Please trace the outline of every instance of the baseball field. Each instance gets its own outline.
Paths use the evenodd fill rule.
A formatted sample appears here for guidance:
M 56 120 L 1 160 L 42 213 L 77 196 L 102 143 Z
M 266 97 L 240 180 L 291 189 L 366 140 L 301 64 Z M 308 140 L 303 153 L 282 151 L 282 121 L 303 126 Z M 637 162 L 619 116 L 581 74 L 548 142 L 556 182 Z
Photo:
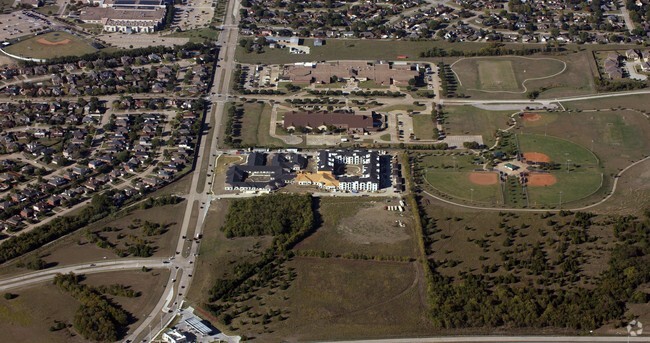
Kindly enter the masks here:
M 95 52 L 97 50 L 81 37 L 65 32 L 51 32 L 28 38 L 5 48 L 4 50 L 11 54 L 30 58 L 47 59 L 56 57 L 71 56 L 77 56 Z

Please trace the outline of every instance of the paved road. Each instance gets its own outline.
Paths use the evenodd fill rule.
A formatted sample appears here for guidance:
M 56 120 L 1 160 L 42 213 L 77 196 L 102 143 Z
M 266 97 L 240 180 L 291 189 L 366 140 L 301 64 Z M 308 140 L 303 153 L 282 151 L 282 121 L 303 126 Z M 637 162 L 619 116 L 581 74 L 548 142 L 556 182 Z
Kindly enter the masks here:
M 635 26 L 630 16 L 629 10 L 627 9 L 625 5 L 626 1 L 622 0 L 618 3 L 621 7 L 621 13 L 624 19 L 627 28 L 630 33 L 634 30 Z
M 501 343 L 517 342 L 522 343 L 569 343 L 592 342 L 610 343 L 619 342 L 650 342 L 650 337 L 629 337 L 585 336 L 463 336 L 455 336 L 453 337 L 439 337 L 419 338 L 397 339 L 362 340 L 350 341 L 338 341 L 320 342 L 323 343 L 471 343 L 478 342 Z
M 143 267 L 152 268 L 170 268 L 174 264 L 169 263 L 165 263 L 159 258 L 148 258 L 146 259 L 137 259 L 102 261 L 93 262 L 48 269 L 21 275 L 6 279 L 0 280 L 0 292 L 16 288 L 21 288 L 27 286 L 52 280 L 56 274 L 60 273 L 65 274 L 72 272 L 76 274 L 88 274 L 115 271 L 130 270 L 137 270 Z
M 231 0 L 228 4 L 224 26 L 217 42 L 220 46 L 218 67 L 214 75 L 213 84 L 210 94 L 215 94 L 207 99 L 213 101 L 207 110 L 206 126 L 213 127 L 214 137 L 202 137 L 196 160 L 196 165 L 192 174 L 190 191 L 187 197 L 187 203 L 178 240 L 174 262 L 180 267 L 176 274 L 172 275 L 160 300 L 151 313 L 126 339 L 137 343 L 144 339 L 149 340 L 155 336 L 147 337 L 149 332 L 159 332 L 174 318 L 175 314 L 181 307 L 191 283 L 191 276 L 194 271 L 194 260 L 200 244 L 190 239 L 200 235 L 209 206 L 210 199 L 207 191 L 211 188 L 206 184 L 212 179 L 201 176 L 207 172 L 210 164 L 216 157 L 218 141 L 217 137 L 224 112 L 225 103 L 228 99 L 228 93 L 232 72 L 235 66 L 235 51 L 238 41 L 239 0 Z M 200 206 L 198 213 L 198 218 L 191 218 L 195 206 Z M 200 181 L 207 183 L 199 185 Z M 162 321 L 163 327 L 159 326 Z

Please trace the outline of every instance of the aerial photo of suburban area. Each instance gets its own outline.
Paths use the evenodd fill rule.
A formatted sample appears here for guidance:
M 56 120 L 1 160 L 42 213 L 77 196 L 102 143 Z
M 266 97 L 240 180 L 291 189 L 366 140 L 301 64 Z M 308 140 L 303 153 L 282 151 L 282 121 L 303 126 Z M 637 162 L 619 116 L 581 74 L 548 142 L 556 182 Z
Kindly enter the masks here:
M 151 342 L 494 343 L 650 342 L 650 293 L 650 0 L 0 0 L 0 322 L 1 342 Z

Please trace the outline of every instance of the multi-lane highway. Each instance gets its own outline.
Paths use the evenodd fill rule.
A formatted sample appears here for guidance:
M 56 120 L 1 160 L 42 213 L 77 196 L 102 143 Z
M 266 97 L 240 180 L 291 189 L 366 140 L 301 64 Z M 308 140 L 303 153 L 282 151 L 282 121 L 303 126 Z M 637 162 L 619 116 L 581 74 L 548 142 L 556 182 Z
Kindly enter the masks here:
M 207 128 L 212 128 L 212 137 L 206 136 L 202 137 L 197 156 L 194 170 L 191 175 L 191 188 L 186 198 L 187 202 L 174 258 L 174 264 L 180 267 L 172 274 L 162 297 L 151 313 L 126 339 L 136 343 L 148 338 L 147 333 L 161 331 L 160 322 L 164 325 L 172 320 L 176 312 L 182 304 L 189 288 L 194 270 L 194 261 L 197 254 L 200 240 L 192 239 L 200 235 L 209 206 L 210 198 L 208 192 L 210 178 L 205 176 L 216 155 L 218 141 L 217 136 L 219 132 L 225 105 L 227 100 L 231 76 L 235 66 L 235 51 L 238 39 L 239 0 L 229 1 L 224 24 L 217 43 L 220 47 L 218 66 L 215 73 L 209 98 L 210 104 L 207 111 L 205 124 Z

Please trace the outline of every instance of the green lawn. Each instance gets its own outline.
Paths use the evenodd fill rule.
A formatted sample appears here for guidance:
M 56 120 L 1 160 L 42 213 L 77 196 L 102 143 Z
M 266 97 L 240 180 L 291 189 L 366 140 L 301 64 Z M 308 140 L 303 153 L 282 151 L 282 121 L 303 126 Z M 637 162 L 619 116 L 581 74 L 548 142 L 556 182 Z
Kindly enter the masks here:
M 502 202 L 502 197 L 499 183 L 492 185 L 478 185 L 471 182 L 469 178 L 470 172 L 454 172 L 453 170 L 445 171 L 434 171 L 428 170 L 426 174 L 426 180 L 433 188 L 454 198 L 467 201 L 473 200 L 473 202 L 483 203 L 489 205 L 495 205 Z
M 402 111 L 406 112 L 410 110 L 413 111 L 421 111 L 425 109 L 427 107 L 424 105 L 414 105 L 404 104 L 401 104 L 397 105 L 391 105 L 378 109 L 378 111 L 383 112 L 398 111 Z
M 478 89 L 493 91 L 519 91 L 521 87 L 516 79 L 514 70 L 511 61 L 505 60 L 478 60 L 478 71 L 479 85 Z
M 190 39 L 190 42 L 202 42 L 206 40 L 217 40 L 219 35 L 220 31 L 209 27 L 194 29 L 181 32 L 175 32 L 166 36 L 167 37 L 185 37 Z
M 598 166 L 598 160 L 591 151 L 586 148 L 567 140 L 551 136 L 536 135 L 528 134 L 517 135 L 521 152 L 538 152 L 543 153 L 549 156 L 553 162 L 563 164 L 570 160 L 571 165 L 579 165 L 584 167 L 589 166 Z
M 427 114 L 419 114 L 417 115 L 413 115 L 412 117 L 414 134 L 420 139 L 427 139 L 425 140 L 433 139 L 433 131 L 436 126 L 433 121 L 431 115 Z
M 637 95 L 631 95 L 615 97 L 595 99 L 580 101 L 561 102 L 566 107 L 564 108 L 575 110 L 607 110 L 621 108 L 628 108 L 643 111 L 650 111 L 650 101 L 648 101 L 648 96 L 644 94 L 639 94 Z
M 304 39 L 306 45 L 311 47 L 311 54 L 291 54 L 285 49 L 265 49 L 265 53 L 247 53 L 238 46 L 236 53 L 236 60 L 241 63 L 263 63 L 272 64 L 329 60 L 397 60 L 399 56 L 408 56 L 403 60 L 420 60 L 439 61 L 439 58 L 422 58 L 419 54 L 434 47 L 464 51 L 477 51 L 493 43 L 459 42 L 454 43 L 443 41 L 370 40 L 346 39 L 327 39 L 325 45 L 320 47 L 313 47 L 313 39 Z M 639 48 L 635 45 L 595 45 L 566 45 L 567 50 L 586 50 L 580 54 L 590 55 L 590 50 L 621 48 L 625 49 L 630 47 Z M 522 47 L 539 48 L 538 44 L 505 43 L 504 46 L 514 49 L 521 49 Z M 567 59 L 575 59 L 571 53 Z M 581 80 L 585 79 L 584 75 Z
M 504 129 L 508 127 L 508 121 L 511 115 L 515 111 L 490 111 L 467 105 L 462 106 L 447 106 L 443 108 L 443 112 L 445 112 L 446 116 L 444 127 L 448 135 L 482 135 L 484 143 L 488 146 L 492 146 L 495 142 L 495 132 L 499 129 Z
M 259 146 L 285 146 L 284 142 L 276 138 L 270 137 L 270 130 L 272 110 L 270 104 L 254 102 L 256 103 L 244 103 L 244 113 L 242 123 L 242 142 L 244 145 Z
M 45 34 L 32 37 L 7 47 L 5 51 L 20 56 L 44 59 L 66 56 L 78 56 L 98 51 L 82 38 L 65 32 L 50 32 Z M 68 44 L 54 45 L 48 45 L 37 42 L 40 38 L 54 43 L 69 40 Z
M 602 178 L 602 174 L 595 170 L 591 170 L 584 172 L 576 172 L 556 171 L 551 174 L 557 178 L 557 183 L 553 185 L 541 187 L 528 187 L 529 199 L 530 206 L 558 206 L 560 199 L 560 191 L 562 191 L 562 204 L 564 204 L 585 198 L 599 190 Z

